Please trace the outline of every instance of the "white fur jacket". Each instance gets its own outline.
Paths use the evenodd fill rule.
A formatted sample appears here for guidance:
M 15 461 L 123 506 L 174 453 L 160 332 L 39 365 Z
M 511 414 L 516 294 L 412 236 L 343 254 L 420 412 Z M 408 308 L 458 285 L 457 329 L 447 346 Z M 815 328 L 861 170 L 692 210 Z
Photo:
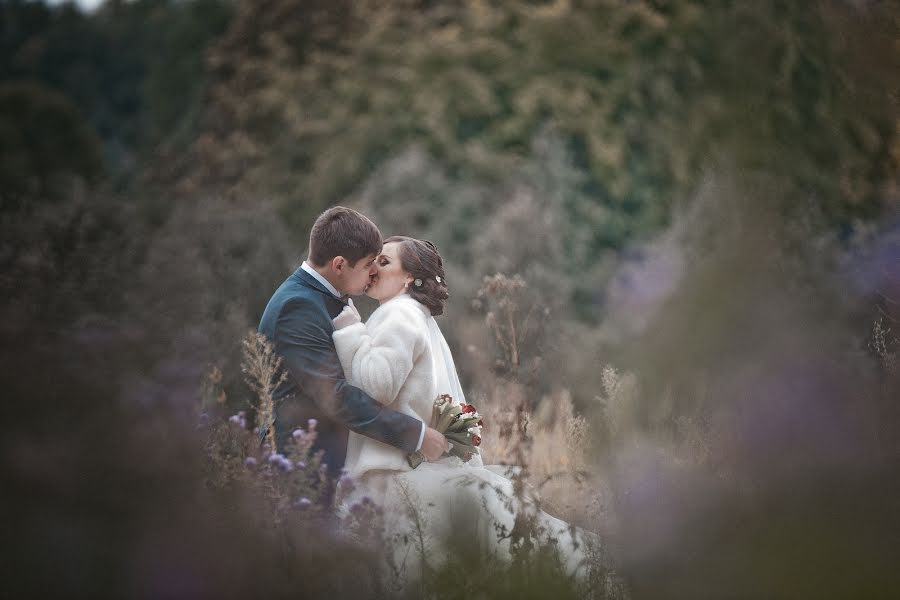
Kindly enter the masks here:
M 433 399 L 436 395 L 432 348 L 429 340 L 427 319 L 433 318 L 425 306 L 404 293 L 382 304 L 370 317 L 366 323 L 356 323 L 333 332 L 333 340 L 347 380 L 350 384 L 360 388 L 385 406 L 427 422 L 431 415 Z M 410 470 L 405 455 L 398 449 L 350 431 L 345 468 L 348 475 L 355 478 L 369 470 Z

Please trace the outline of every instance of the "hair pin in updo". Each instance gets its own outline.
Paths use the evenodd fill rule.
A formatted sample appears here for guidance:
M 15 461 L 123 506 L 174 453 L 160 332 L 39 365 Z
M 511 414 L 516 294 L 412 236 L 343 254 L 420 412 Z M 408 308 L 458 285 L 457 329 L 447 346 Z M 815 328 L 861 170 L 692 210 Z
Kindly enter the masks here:
M 420 278 L 416 278 L 413 283 L 415 287 L 422 287 L 423 283 L 423 282 Z
M 442 278 L 438 275 L 437 276 L 436 274 L 435 279 L 437 283 L 441 283 L 442 282 Z

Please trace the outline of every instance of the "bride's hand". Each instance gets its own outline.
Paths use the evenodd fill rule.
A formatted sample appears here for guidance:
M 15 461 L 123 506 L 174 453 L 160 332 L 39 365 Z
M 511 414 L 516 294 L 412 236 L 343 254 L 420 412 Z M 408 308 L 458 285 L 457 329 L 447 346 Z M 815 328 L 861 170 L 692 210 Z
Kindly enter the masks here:
M 335 319 L 333 319 L 333 323 L 336 330 L 339 330 L 357 323 L 361 322 L 361 318 L 359 313 L 356 309 L 351 300 L 349 300 L 347 305 Z

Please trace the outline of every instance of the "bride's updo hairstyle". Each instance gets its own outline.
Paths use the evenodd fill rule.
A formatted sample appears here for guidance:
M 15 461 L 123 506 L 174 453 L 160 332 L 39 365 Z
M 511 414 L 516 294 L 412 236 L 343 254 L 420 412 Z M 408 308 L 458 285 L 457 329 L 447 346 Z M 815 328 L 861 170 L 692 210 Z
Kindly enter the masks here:
M 434 317 L 443 314 L 444 305 L 449 296 L 449 289 L 446 282 L 443 265 L 441 257 L 433 243 L 403 236 L 394 236 L 384 240 L 384 243 L 398 243 L 399 256 L 402 269 L 411 275 L 413 279 L 406 291 L 411 297 L 427 307 Z M 420 281 L 422 285 L 416 285 L 416 281 Z

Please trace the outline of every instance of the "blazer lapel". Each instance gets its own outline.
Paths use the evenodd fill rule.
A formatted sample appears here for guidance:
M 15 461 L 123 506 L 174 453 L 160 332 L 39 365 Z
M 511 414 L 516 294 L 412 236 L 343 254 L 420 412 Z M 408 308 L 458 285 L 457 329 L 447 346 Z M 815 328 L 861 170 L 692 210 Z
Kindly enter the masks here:
M 296 270 L 293 275 L 308 287 L 310 287 L 321 293 L 322 293 L 333 298 L 335 297 L 318 281 L 301 267 Z
M 336 317 L 347 303 L 341 299 L 336 297 L 311 275 L 301 268 L 298 268 L 293 275 L 303 285 L 312 289 L 321 294 L 325 297 L 325 303 L 332 318 Z

